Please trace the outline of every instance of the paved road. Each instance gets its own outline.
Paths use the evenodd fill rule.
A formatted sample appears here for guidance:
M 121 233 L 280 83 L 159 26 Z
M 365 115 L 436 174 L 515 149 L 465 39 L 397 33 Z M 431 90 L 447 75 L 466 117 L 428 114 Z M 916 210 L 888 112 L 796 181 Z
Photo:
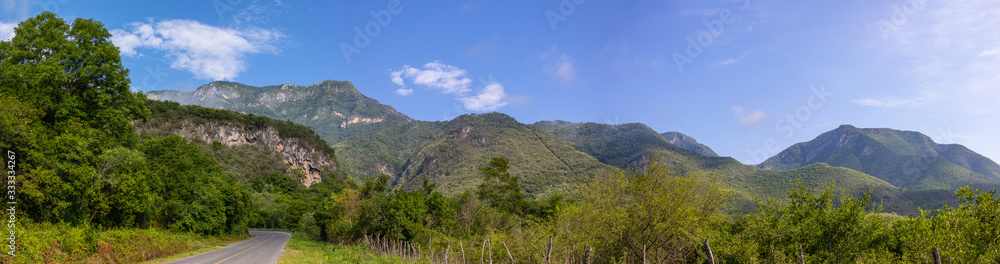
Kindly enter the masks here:
M 192 256 L 168 263 L 172 264 L 176 263 L 210 264 L 238 263 L 255 264 L 272 264 L 277 263 L 286 243 L 290 239 L 290 234 L 279 232 L 249 231 L 251 235 L 256 235 L 256 237 L 224 248 Z

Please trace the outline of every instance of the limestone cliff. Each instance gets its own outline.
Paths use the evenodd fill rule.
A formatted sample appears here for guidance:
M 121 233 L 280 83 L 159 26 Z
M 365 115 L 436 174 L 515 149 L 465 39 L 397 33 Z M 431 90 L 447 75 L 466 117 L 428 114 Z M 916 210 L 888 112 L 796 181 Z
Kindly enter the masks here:
M 142 131 L 156 130 L 172 134 L 176 134 L 195 142 L 207 144 L 217 141 L 228 146 L 234 146 L 246 144 L 257 144 L 279 153 L 283 160 L 293 169 L 300 169 L 306 177 L 300 180 L 303 185 L 308 186 L 323 181 L 322 172 L 335 172 L 337 168 L 336 158 L 308 144 L 299 138 L 291 137 L 282 137 L 275 127 L 268 126 L 261 128 L 254 128 L 226 122 L 194 122 L 187 120 L 169 122 L 165 124 L 151 120 L 153 122 L 136 122 L 136 129 Z

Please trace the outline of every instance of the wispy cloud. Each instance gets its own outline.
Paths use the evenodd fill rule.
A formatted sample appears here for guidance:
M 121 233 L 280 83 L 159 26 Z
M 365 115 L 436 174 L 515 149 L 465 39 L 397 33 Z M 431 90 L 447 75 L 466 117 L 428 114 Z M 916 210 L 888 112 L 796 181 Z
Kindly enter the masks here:
M 916 97 L 912 98 L 883 98 L 879 99 L 868 97 L 861 98 L 852 100 L 853 103 L 864 106 L 883 108 L 894 108 L 909 107 L 916 106 L 922 104 L 923 98 Z
M 753 126 L 759 124 L 767 119 L 768 115 L 764 112 L 760 110 L 755 110 L 749 111 L 743 107 L 734 105 L 732 108 L 732 112 L 734 117 L 738 122 L 742 126 Z
M 17 25 L 18 24 L 0 22 L 0 41 L 7 41 L 13 38 L 15 34 L 14 29 Z
M 577 71 L 572 57 L 567 54 L 561 52 L 555 47 L 552 48 L 538 57 L 542 60 L 547 61 L 547 63 L 543 68 L 543 72 L 564 83 L 572 83 L 576 78 Z
M 738 61 L 734 58 L 730 58 L 725 60 L 724 60 L 718 63 L 718 65 L 726 65 L 738 63 L 736 62 Z
M 472 79 L 468 77 L 468 72 L 458 67 L 444 64 L 439 61 L 434 61 L 424 65 L 420 68 L 405 65 L 398 69 L 389 73 L 391 81 L 400 87 L 395 90 L 396 95 L 407 96 L 413 93 L 413 89 L 405 87 L 407 81 L 417 85 L 427 87 L 447 95 L 454 95 L 458 101 L 462 102 L 466 109 L 474 111 L 492 111 L 508 104 L 509 97 L 501 83 L 492 80 L 485 84 L 475 95 L 471 95 Z
M 137 22 L 129 24 L 129 30 L 117 29 L 111 30 L 113 43 L 120 48 L 122 56 L 142 56 L 141 49 L 150 49 L 166 52 L 166 57 L 171 60 L 171 68 L 190 71 L 198 79 L 223 80 L 231 80 L 247 68 L 245 57 L 250 54 L 279 52 L 277 44 L 286 38 L 282 32 L 273 29 L 251 28 L 239 29 L 215 27 L 192 20 L 167 20 L 154 23 Z
M 1000 96 L 1000 89 L 996 89 L 996 84 L 1000 82 L 1000 45 L 1000 35 L 996 34 L 996 25 L 1000 25 L 1000 7 L 995 0 L 955 0 L 951 1 L 924 1 L 925 7 L 908 16 L 907 23 L 886 39 L 878 39 L 882 45 L 878 53 L 899 65 L 897 71 L 902 72 L 914 82 L 913 96 L 893 100 L 865 98 L 854 100 L 856 104 L 878 107 L 904 106 L 918 104 L 933 106 L 947 105 L 953 111 L 963 114 L 975 113 L 982 114 L 996 113 L 1000 108 L 995 102 Z

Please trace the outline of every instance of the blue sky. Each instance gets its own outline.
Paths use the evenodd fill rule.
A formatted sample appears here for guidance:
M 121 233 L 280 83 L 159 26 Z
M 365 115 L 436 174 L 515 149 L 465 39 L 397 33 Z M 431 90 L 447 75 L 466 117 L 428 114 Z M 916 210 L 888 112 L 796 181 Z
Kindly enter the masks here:
M 307 85 L 329 79 L 352 81 L 362 93 L 419 120 L 447 120 L 463 113 L 493 111 L 506 113 L 525 123 L 547 120 L 612 123 L 643 122 L 659 132 L 679 131 L 692 136 L 721 154 L 754 164 L 797 142 L 806 141 L 841 124 L 920 131 L 941 143 L 958 143 L 999 162 L 1000 71 L 1000 2 L 993 0 L 930 1 L 926 0 L 773 1 L 755 0 L 678 1 L 623 0 L 507 1 L 277 1 L 271 0 L 159 1 L 0 0 L 0 38 L 9 39 L 17 22 L 49 9 L 65 19 L 93 18 L 105 23 L 121 50 L 135 90 L 191 90 L 214 80 L 228 80 L 259 86 L 289 83 Z

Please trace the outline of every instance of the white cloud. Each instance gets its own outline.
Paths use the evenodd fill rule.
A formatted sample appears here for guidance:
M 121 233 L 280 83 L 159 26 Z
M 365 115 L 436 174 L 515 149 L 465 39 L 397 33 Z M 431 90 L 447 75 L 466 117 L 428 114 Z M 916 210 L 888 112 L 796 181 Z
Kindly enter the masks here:
M 144 48 L 165 51 L 171 61 L 171 68 L 189 71 L 199 79 L 222 80 L 230 80 L 246 69 L 245 57 L 250 54 L 267 53 L 278 53 L 278 48 L 274 46 L 286 37 L 281 31 L 256 28 L 236 29 L 215 27 L 191 20 L 168 20 L 155 23 L 131 23 L 129 31 L 118 29 L 111 30 L 113 43 L 121 49 L 122 56 L 142 56 L 138 50 Z
M 424 70 L 405 65 L 399 70 L 391 72 L 392 81 L 398 85 L 403 85 L 403 77 L 409 79 L 416 84 L 430 87 L 438 90 L 445 94 L 463 94 L 469 92 L 472 81 L 467 75 L 466 71 L 454 66 L 442 64 L 440 61 L 434 61 L 423 65 Z
M 0 41 L 7 41 L 13 38 L 15 34 L 14 29 L 17 25 L 18 24 L 0 22 Z
M 413 89 L 399 88 L 395 90 L 395 92 L 396 94 L 402 96 L 407 96 L 412 94 L 413 93 Z
M 567 54 L 559 52 L 557 48 L 553 47 L 552 49 L 542 54 L 539 58 L 550 62 L 545 66 L 543 68 L 543 72 L 564 83 L 572 83 L 576 78 L 576 68 L 573 62 L 573 58 Z
M 491 83 L 480 90 L 478 94 L 474 96 L 466 97 L 459 99 L 467 109 L 475 111 L 491 111 L 503 106 L 507 105 L 506 99 L 509 97 L 505 92 L 504 87 L 499 83 Z
M 914 98 L 909 98 L 905 99 L 897 98 L 888 98 L 878 99 L 867 97 L 858 99 L 851 100 L 856 104 L 864 106 L 876 107 L 881 108 L 890 108 L 907 107 L 916 105 L 921 100 Z
M 474 111 L 492 111 L 508 104 L 509 97 L 501 83 L 494 81 L 479 81 L 484 86 L 474 95 L 469 95 L 472 91 L 472 79 L 468 77 L 468 72 L 455 66 L 443 64 L 439 61 L 434 61 L 423 65 L 422 69 L 413 67 L 407 64 L 398 69 L 389 73 L 391 81 L 395 84 L 400 86 L 394 93 L 403 96 L 407 96 L 413 93 L 413 89 L 406 88 L 407 81 L 417 85 L 427 87 L 447 95 L 454 95 L 456 100 L 461 101 L 466 109 Z
M 741 106 L 737 106 L 733 105 L 732 108 L 733 117 L 737 119 L 741 126 L 751 126 L 756 125 L 767 119 L 767 114 L 760 110 L 754 110 L 749 112 Z
M 728 58 L 730 59 L 724 60 L 718 63 L 718 65 L 726 65 L 733 64 L 737 63 L 737 60 L 733 58 Z
M 1000 49 L 994 49 L 990 50 L 983 50 L 978 56 L 982 57 L 983 56 L 988 56 L 1000 54 Z

